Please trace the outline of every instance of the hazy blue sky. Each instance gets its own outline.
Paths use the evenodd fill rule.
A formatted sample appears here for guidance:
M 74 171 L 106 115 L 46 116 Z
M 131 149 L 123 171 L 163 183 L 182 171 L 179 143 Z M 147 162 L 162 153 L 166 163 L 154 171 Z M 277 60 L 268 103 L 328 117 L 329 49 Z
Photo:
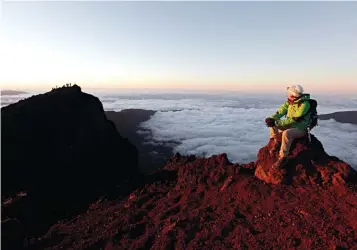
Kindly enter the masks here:
M 0 84 L 4 87 L 30 88 L 37 87 L 49 87 L 71 81 L 87 87 L 132 88 L 182 88 L 263 90 L 272 89 L 276 90 L 290 84 L 299 83 L 309 90 L 334 91 L 357 91 L 357 2 L 3 2 L 0 23 Z

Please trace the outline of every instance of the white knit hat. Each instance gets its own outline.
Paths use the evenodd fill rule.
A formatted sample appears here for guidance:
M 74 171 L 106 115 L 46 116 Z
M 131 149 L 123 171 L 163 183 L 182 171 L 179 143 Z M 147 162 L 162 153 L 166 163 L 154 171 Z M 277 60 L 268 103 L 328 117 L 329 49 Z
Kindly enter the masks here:
M 303 87 L 300 85 L 294 85 L 290 87 L 287 87 L 288 92 L 292 95 L 296 97 L 300 97 L 303 93 Z

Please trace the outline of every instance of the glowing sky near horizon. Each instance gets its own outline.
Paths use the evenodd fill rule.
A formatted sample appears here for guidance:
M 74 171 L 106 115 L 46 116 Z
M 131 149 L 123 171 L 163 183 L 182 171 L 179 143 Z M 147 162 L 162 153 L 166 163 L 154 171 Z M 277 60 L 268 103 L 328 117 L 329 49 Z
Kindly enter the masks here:
M 350 92 L 357 91 L 357 2 L 73 2 L 5 2 L 2 3 L 2 12 L 0 20 L 0 87 L 14 89 L 49 88 L 69 82 L 75 82 L 85 88 L 164 88 L 253 90 L 258 91 L 277 90 L 291 84 L 300 83 L 308 90 L 326 92 Z

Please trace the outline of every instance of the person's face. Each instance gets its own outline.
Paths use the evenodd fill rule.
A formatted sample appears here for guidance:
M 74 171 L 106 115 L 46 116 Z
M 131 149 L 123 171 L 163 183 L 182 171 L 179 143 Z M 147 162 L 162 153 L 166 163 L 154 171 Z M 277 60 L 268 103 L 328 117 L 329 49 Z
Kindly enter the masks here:
M 296 97 L 290 93 L 288 93 L 288 99 L 292 101 L 296 99 Z

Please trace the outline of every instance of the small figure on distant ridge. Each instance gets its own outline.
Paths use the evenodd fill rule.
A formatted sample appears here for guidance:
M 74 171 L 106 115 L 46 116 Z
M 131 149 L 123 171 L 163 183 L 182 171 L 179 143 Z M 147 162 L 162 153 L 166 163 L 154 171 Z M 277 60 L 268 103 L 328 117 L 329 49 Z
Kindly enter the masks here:
M 279 152 L 279 157 L 272 167 L 278 169 L 286 165 L 288 161 L 289 150 L 294 139 L 300 138 L 309 135 L 310 140 L 310 130 L 317 125 L 317 112 L 316 110 L 317 104 L 316 100 L 310 99 L 310 94 L 304 94 L 302 85 L 295 85 L 287 88 L 288 94 L 288 100 L 279 108 L 275 114 L 265 120 L 266 124 L 270 129 L 270 138 L 274 139 L 274 145 L 270 152 L 271 153 Z M 286 119 L 279 119 L 286 115 Z

